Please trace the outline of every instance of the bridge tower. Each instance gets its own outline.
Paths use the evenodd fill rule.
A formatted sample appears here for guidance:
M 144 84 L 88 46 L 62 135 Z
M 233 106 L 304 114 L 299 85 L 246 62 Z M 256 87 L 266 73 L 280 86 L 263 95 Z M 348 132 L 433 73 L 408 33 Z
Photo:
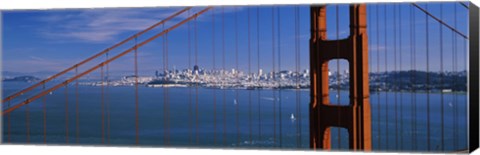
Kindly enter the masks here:
M 327 40 L 326 17 L 326 8 L 324 5 L 320 6 L 311 6 L 310 10 L 311 20 L 310 54 L 311 82 L 311 101 L 309 107 L 310 113 L 310 147 L 314 149 L 324 149 L 329 150 L 331 146 L 330 127 L 338 127 L 348 129 L 349 145 L 350 150 L 356 150 L 371 151 L 371 115 L 369 97 L 368 54 L 368 40 L 366 24 L 366 8 L 365 4 L 354 4 L 349 7 L 350 21 L 350 34 L 348 38 L 339 40 Z M 349 105 L 345 106 L 341 106 L 331 105 L 329 99 L 329 89 L 328 62 L 335 59 L 343 59 L 348 61 L 349 71 Z

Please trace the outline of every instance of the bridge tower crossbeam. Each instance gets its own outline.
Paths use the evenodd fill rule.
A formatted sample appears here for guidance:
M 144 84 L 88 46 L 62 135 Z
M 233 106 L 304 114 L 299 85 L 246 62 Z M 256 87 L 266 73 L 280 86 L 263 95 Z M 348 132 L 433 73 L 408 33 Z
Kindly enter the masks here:
M 348 129 L 349 145 L 350 150 L 356 150 L 371 151 L 371 117 L 369 97 L 368 58 L 368 44 L 366 12 L 366 8 L 365 4 L 355 4 L 350 6 L 349 10 L 350 16 L 350 35 L 346 39 L 334 40 L 327 40 L 326 17 L 326 6 L 310 6 L 311 24 L 310 54 L 311 80 L 311 101 L 309 106 L 310 114 L 310 147 L 313 149 L 331 149 L 330 127 L 337 127 Z M 335 59 L 343 59 L 348 61 L 349 71 L 349 105 L 345 106 L 337 105 L 332 105 L 329 99 L 329 89 L 328 62 Z

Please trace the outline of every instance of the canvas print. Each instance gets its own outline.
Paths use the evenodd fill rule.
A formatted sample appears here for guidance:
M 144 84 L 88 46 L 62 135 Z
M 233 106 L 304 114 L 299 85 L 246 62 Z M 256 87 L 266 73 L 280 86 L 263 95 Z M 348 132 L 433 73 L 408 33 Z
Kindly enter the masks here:
M 451 153 L 468 152 L 468 50 L 469 36 L 468 25 L 470 2 L 421 2 L 415 3 L 386 3 L 218 6 L 121 8 L 29 10 L 2 10 L 3 41 L 2 78 L 2 142 L 8 144 L 123 146 L 194 148 L 342 151 L 434 152 Z

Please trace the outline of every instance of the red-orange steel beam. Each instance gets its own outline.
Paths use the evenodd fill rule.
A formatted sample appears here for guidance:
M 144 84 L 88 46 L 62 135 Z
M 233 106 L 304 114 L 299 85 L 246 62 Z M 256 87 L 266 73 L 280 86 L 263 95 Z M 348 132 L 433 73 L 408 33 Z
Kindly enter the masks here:
M 331 149 L 331 138 L 330 134 L 331 127 L 338 127 L 348 129 L 349 148 L 355 151 L 359 150 L 366 151 L 371 151 L 371 117 L 369 96 L 368 59 L 368 39 L 366 26 L 366 8 L 365 4 L 355 4 L 350 6 L 350 35 L 347 39 L 341 40 L 326 40 L 327 34 L 326 6 L 311 6 L 311 27 L 310 50 L 311 80 L 311 89 L 310 118 L 310 147 L 313 149 Z M 349 63 L 349 80 L 350 84 L 349 93 L 349 106 L 344 106 L 332 105 L 329 99 L 329 91 L 328 62 L 335 59 L 346 59 Z M 333 56 L 336 50 L 340 52 L 337 56 Z M 340 47 L 344 48 L 343 51 Z
M 52 76 L 33 85 L 14 94 L 9 96 L 2 100 L 2 104 L 12 99 L 32 90 L 64 74 L 96 58 L 110 51 L 115 48 L 116 48 L 133 39 L 147 32 L 173 18 L 179 15 L 192 8 L 193 7 L 188 7 L 179 11 L 172 15 L 157 23 L 142 31 L 137 33 L 122 41 L 106 49 L 101 52 L 82 61 Z
M 127 50 L 101 63 L 93 67 L 88 70 L 81 73 L 71 78 L 66 80 L 63 82 L 52 87 L 47 90 L 43 91 L 36 95 L 18 104 L 14 105 L 14 106 L 3 111 L 2 115 L 6 115 L 15 110 L 26 104 L 28 104 L 33 101 L 61 87 L 66 85 L 87 74 L 123 56 L 129 53 L 135 49 L 144 45 L 165 34 L 180 26 L 194 18 L 195 18 L 212 8 L 213 7 L 208 7 L 204 9 L 191 16 L 184 20 L 161 32 L 155 35 L 135 46 L 130 48 Z

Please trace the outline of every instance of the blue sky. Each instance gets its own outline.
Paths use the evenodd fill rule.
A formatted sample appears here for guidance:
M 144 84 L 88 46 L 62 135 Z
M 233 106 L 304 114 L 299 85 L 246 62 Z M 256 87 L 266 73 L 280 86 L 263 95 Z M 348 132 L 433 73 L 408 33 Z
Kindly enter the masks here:
M 33 10 L 3 11 L 3 71 L 30 72 L 48 71 L 57 72 L 101 51 L 172 14 L 182 8 L 128 8 L 102 9 Z M 387 14 L 384 13 L 385 4 L 368 4 L 368 29 L 370 54 L 371 58 L 370 62 L 372 71 L 377 71 L 378 64 L 381 72 L 385 70 L 385 63 L 390 71 L 395 69 L 394 44 L 394 27 L 393 12 L 396 5 L 401 9 L 400 18 L 402 22 L 402 29 L 397 29 L 397 54 L 402 53 L 402 65 L 400 65 L 400 56 L 397 55 L 397 69 L 410 69 L 410 55 L 409 26 L 413 20 L 416 26 L 416 60 L 417 69 L 425 70 L 425 42 L 426 38 L 425 29 L 425 14 L 414 7 L 415 20 L 409 19 L 411 4 L 387 5 Z M 248 67 L 248 14 L 250 14 L 251 40 L 251 68 L 254 73 L 257 69 L 257 44 L 260 49 L 260 68 L 270 72 L 272 68 L 272 6 L 224 7 L 225 25 L 226 69 L 236 68 L 235 49 L 235 16 L 237 16 L 239 66 L 241 70 L 247 71 Z M 309 64 L 308 54 L 310 33 L 309 6 L 299 6 L 300 12 L 300 35 L 295 37 L 294 30 L 294 6 L 288 6 L 274 7 L 279 9 L 280 19 L 280 33 L 281 69 L 294 70 L 294 41 L 296 37 L 300 38 L 301 62 L 301 69 L 307 69 Z M 213 28 L 215 35 L 216 68 L 222 68 L 222 33 L 221 29 L 222 21 L 222 8 L 218 7 L 204 14 L 197 19 L 198 55 L 198 65 L 208 69 L 213 68 L 212 32 Z M 168 34 L 169 47 L 169 67 L 180 69 L 188 67 L 188 24 L 184 25 Z M 141 73 L 151 73 L 162 68 L 162 37 L 139 49 L 139 67 Z M 440 69 L 439 45 L 440 41 L 439 32 L 439 23 L 429 17 L 430 61 L 430 70 L 436 70 Z M 444 3 L 443 20 L 450 25 L 454 26 L 454 7 L 457 7 L 457 29 L 467 35 L 467 9 L 457 4 Z M 443 32 L 444 46 L 444 67 L 447 71 L 452 68 L 452 31 L 444 27 Z M 339 38 L 345 38 L 349 35 L 348 22 L 348 5 L 339 5 L 339 13 Z M 133 67 L 133 54 L 128 54 L 110 65 L 111 71 L 131 71 Z M 335 7 L 331 5 L 327 8 L 328 38 L 336 39 Z M 464 45 L 465 39 L 458 38 L 458 50 L 459 70 L 465 69 L 466 59 Z M 440 18 L 440 3 L 428 3 L 428 10 Z M 191 67 L 194 62 L 193 41 L 194 33 L 192 20 L 191 25 Z M 189 13 L 185 13 L 167 23 L 165 27 L 172 25 L 187 17 Z M 134 45 L 133 40 L 110 54 L 112 56 Z M 139 42 L 159 32 L 162 28 L 157 28 L 152 32 L 138 38 Z M 259 29 L 260 39 L 256 40 L 257 32 L 257 8 L 259 9 L 260 17 Z M 103 57 L 79 69 L 83 70 L 106 59 Z M 279 31 L 275 13 L 275 34 Z M 190 13 L 198 12 L 202 7 L 191 9 Z M 278 50 L 278 33 L 276 34 L 275 48 Z M 381 58 L 380 63 L 376 62 L 378 53 Z M 387 61 L 383 60 L 387 50 Z M 426 4 L 418 4 L 425 9 Z M 335 62 L 330 62 L 335 70 Z M 212 23 L 212 13 L 215 18 Z M 378 30 L 380 37 L 376 38 Z M 345 70 L 345 64 L 340 67 Z M 385 39 L 385 30 L 388 34 Z M 376 15 L 377 8 L 380 13 Z M 385 21 L 388 26 L 384 28 Z M 377 21 L 380 27 L 376 27 Z M 401 32 L 402 38 L 398 38 Z M 274 53 L 278 57 L 278 51 Z

